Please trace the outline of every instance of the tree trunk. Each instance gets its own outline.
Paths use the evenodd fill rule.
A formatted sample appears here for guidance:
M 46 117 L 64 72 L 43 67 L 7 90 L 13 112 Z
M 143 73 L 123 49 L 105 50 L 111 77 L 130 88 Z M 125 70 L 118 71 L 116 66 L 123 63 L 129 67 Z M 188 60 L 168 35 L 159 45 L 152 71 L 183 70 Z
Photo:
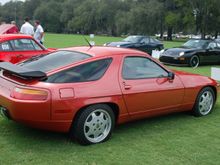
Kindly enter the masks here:
M 202 28 L 201 33 L 201 39 L 205 39 L 206 33 L 204 28 Z
M 219 38 L 218 37 L 218 31 L 216 31 L 215 34 L 215 39 Z
M 160 24 L 160 39 L 163 39 L 163 24 L 162 19 L 161 17 Z
M 168 31 L 167 38 L 168 41 L 172 41 L 172 33 L 173 27 L 168 27 Z

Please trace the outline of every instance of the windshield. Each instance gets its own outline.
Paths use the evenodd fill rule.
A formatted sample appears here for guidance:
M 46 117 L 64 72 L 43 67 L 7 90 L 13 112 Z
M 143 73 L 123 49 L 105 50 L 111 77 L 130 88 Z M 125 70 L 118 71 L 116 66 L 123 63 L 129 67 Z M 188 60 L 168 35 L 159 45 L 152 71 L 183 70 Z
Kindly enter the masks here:
M 27 60 L 23 62 L 18 64 L 19 66 L 23 66 L 32 70 L 42 71 L 43 72 L 47 72 L 58 68 L 64 66 L 86 59 L 92 57 L 89 55 L 78 52 L 68 51 L 56 51 L 58 52 L 54 52 L 47 55 L 42 55 L 36 56 Z
M 137 43 L 138 42 L 143 38 L 139 36 L 130 36 L 124 39 L 122 40 L 126 42 L 130 42 Z
M 206 48 L 208 45 L 209 41 L 207 40 L 190 40 L 188 41 L 184 44 L 183 45 L 184 47 L 195 48 Z

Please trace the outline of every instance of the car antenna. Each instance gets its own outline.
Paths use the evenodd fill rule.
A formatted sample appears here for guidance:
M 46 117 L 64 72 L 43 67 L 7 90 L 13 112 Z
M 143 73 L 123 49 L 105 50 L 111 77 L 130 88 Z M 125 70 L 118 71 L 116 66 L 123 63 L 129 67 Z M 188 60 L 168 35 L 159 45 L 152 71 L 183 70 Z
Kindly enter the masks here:
M 83 36 L 84 39 L 89 45 L 91 49 L 93 47 L 84 35 Z

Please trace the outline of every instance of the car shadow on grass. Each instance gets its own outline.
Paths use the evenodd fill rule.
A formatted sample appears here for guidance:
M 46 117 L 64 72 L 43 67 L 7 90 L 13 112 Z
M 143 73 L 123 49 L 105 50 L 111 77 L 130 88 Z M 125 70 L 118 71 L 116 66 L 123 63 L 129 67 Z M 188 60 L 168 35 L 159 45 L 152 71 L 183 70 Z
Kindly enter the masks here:
M 121 125 L 117 125 L 114 130 L 112 138 L 107 143 L 107 145 L 113 145 L 119 142 L 123 144 L 127 144 L 128 136 L 130 140 L 136 141 L 138 137 L 152 138 L 154 136 L 160 135 L 164 132 L 169 131 L 170 133 L 177 132 L 182 129 L 186 129 L 196 123 L 197 119 L 200 119 L 194 117 L 187 112 L 183 112 L 181 113 L 177 113 L 156 117 L 144 119 L 127 123 Z M 64 145 L 71 147 L 75 147 L 80 145 L 75 141 L 71 141 L 67 133 L 59 133 L 35 129 L 10 121 L 4 124 L 3 134 L 1 136 L 5 136 L 4 140 L 7 140 L 11 144 L 16 145 L 22 149 L 27 149 L 28 147 L 33 148 L 33 146 L 49 147 L 51 149 L 56 149 Z M 212 116 L 213 115 L 207 115 L 208 118 Z
M 6 132 L 10 138 L 14 138 L 16 137 L 21 140 L 24 139 L 31 141 L 40 140 L 41 142 L 48 141 L 60 141 L 58 142 L 66 141 L 70 141 L 68 133 L 59 133 L 48 131 L 41 130 L 29 127 L 25 125 L 11 121 L 5 121 L 4 126 L 6 130 L 7 127 L 8 132 Z M 178 114 L 173 114 L 160 117 L 149 118 L 131 122 L 116 126 L 114 132 L 118 133 L 122 132 L 123 133 L 133 129 L 150 127 L 153 125 L 161 125 L 161 123 L 166 123 L 172 121 L 176 122 L 175 121 L 181 118 L 186 118 L 186 117 L 185 113 L 176 113 Z

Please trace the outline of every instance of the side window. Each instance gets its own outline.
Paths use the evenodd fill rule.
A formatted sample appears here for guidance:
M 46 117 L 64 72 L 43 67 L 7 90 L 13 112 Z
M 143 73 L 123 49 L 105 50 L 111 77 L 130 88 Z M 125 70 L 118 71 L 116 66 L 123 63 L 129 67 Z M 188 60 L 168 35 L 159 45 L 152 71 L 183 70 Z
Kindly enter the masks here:
M 209 42 L 208 49 L 215 49 L 217 46 L 215 42 L 211 42 L 210 44 Z
M 10 42 L 2 42 L 4 43 L 0 43 L 0 51 L 12 51 L 11 47 L 9 43 Z
M 31 50 L 35 50 L 35 48 L 32 42 L 32 40 L 28 39 L 17 39 L 19 40 L 14 40 L 10 41 L 11 44 L 14 50 L 19 51 Z
M 217 49 L 220 49 L 220 43 L 217 42 Z
M 123 68 L 122 75 L 124 79 L 137 79 L 154 78 L 163 77 L 167 77 L 168 75 L 167 71 L 166 71 L 160 66 L 153 61 L 147 58 L 143 57 L 126 57 L 123 64 Z
M 112 60 L 112 58 L 107 58 L 109 59 L 96 60 L 98 61 L 91 62 L 77 66 L 72 68 L 55 74 L 50 76 L 46 81 L 46 82 L 53 83 L 66 83 L 83 82 L 94 81 L 100 79 L 104 74 L 108 68 Z

